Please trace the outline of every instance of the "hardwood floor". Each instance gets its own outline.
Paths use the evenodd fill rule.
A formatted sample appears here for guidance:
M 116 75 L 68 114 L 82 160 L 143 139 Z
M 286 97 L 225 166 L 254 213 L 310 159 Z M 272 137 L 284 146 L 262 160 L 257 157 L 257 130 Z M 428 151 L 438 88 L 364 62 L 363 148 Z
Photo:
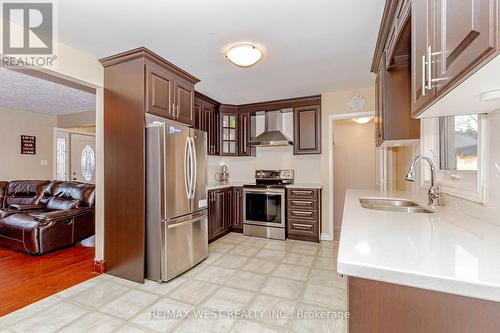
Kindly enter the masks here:
M 94 248 L 90 247 L 75 246 L 57 251 L 40 256 L 33 256 L 0 247 L 0 317 L 46 297 L 98 275 L 94 270 Z

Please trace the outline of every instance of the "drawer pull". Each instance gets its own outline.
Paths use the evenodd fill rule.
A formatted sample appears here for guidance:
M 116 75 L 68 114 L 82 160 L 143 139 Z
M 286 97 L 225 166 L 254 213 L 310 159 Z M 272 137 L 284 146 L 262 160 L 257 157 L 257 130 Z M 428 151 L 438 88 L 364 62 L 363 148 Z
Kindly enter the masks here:
M 292 193 L 295 194 L 310 195 L 314 194 L 313 193 L 313 191 L 296 190 L 293 190 Z
M 292 204 L 298 206 L 312 206 L 313 204 L 313 202 L 309 201 L 298 201 L 292 200 Z
M 313 212 L 301 211 L 297 211 L 293 210 L 292 213 L 292 214 L 302 216 L 313 216 Z
M 294 230 L 295 229 L 300 230 L 309 231 L 313 229 L 312 225 L 299 224 L 293 223 Z

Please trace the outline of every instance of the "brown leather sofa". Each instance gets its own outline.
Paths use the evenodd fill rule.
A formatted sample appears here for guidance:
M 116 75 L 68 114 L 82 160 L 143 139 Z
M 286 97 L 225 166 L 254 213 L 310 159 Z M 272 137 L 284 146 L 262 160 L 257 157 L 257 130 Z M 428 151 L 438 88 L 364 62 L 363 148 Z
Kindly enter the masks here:
M 95 231 L 95 217 L 94 206 L 95 186 L 90 184 L 75 182 L 26 180 L 25 181 L 0 182 L 0 245 L 33 254 L 41 254 L 71 245 L 93 235 Z

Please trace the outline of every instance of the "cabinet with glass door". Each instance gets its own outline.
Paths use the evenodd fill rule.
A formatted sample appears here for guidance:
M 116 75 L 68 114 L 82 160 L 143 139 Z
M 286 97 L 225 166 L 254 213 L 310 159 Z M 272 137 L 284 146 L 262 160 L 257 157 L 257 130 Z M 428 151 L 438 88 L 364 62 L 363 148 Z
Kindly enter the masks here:
M 220 155 L 238 156 L 238 114 L 236 113 L 220 112 L 221 122 L 221 140 Z

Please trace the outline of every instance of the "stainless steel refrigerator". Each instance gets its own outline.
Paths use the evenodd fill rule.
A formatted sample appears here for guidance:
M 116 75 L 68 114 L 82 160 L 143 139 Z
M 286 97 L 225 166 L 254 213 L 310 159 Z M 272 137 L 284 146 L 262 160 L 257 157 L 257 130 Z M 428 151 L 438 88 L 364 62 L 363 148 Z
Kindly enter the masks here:
M 207 147 L 207 136 L 205 132 L 196 130 L 165 119 L 147 115 L 146 120 L 146 261 L 146 278 L 157 281 L 167 281 L 188 270 L 207 257 L 208 253 L 208 218 L 206 181 Z

